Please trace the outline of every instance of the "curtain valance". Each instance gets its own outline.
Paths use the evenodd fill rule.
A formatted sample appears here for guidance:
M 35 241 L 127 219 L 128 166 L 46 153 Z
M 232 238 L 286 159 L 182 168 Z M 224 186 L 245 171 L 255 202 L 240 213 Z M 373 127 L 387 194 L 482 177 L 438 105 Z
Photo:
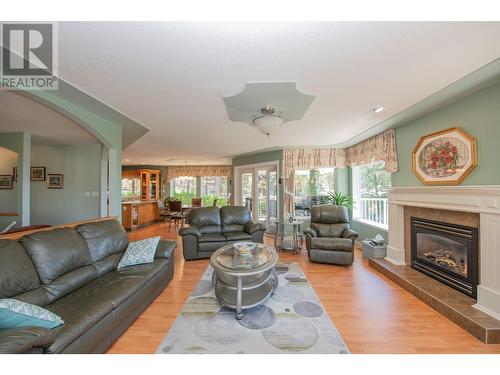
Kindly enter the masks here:
M 339 168 L 356 166 L 370 163 L 376 160 L 385 161 L 385 169 L 389 172 L 398 172 L 398 167 L 397 150 L 394 129 L 390 129 L 345 149 L 326 148 L 308 149 L 292 148 L 294 149 L 285 149 L 283 153 L 283 164 L 285 184 L 285 199 L 284 206 L 286 215 L 294 212 L 294 175 L 296 169 L 326 168 L 331 167 Z
M 284 173 L 285 177 L 293 174 L 296 169 L 304 169 L 333 167 L 340 168 L 368 164 L 375 160 L 385 161 L 385 169 L 389 172 L 398 172 L 398 166 L 397 153 L 394 129 L 391 129 L 345 149 L 326 148 L 308 149 L 293 148 L 284 150 Z
M 385 161 L 385 168 L 387 172 L 398 172 L 398 163 L 396 142 L 394 129 L 391 129 L 367 139 L 346 149 L 346 166 L 357 166 L 370 163 L 373 161 Z
M 220 176 L 231 177 L 232 173 L 232 165 L 225 165 L 221 166 L 168 166 L 167 178 L 169 182 L 173 179 L 177 177 L 191 176 L 196 177 Z

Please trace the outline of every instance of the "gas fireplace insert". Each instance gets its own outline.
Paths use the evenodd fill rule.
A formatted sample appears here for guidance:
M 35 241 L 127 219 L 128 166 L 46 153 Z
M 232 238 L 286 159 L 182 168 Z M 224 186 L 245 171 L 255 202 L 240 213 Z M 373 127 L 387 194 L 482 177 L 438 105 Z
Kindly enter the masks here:
M 413 268 L 445 284 L 454 288 L 471 297 L 476 298 L 478 274 L 478 228 L 471 227 L 411 217 L 411 264 Z

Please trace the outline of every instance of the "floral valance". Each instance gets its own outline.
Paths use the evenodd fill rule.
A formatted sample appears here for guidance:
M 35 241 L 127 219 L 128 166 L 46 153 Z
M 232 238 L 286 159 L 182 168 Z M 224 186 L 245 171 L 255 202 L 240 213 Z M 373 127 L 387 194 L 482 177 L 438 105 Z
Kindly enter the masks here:
M 285 149 L 283 154 L 284 164 L 284 173 L 285 177 L 293 175 L 296 169 L 307 169 L 323 167 L 342 167 L 346 166 L 345 154 L 345 150 L 339 149 Z
M 328 148 L 306 149 L 295 148 L 291 149 L 284 149 L 283 158 L 285 201 L 284 205 L 286 214 L 293 214 L 294 208 L 293 197 L 294 199 L 294 175 L 296 169 L 326 168 L 331 167 L 339 168 L 356 166 L 370 163 L 373 161 L 385 161 L 385 169 L 389 172 L 398 172 L 398 166 L 397 152 L 394 128 L 393 128 L 350 147 L 344 149 Z
M 384 161 L 386 171 L 391 172 L 398 172 L 398 163 L 396 142 L 394 129 L 391 129 L 367 139 L 346 149 L 346 166 L 356 166 L 370 163 L 373 161 Z
M 225 165 L 221 166 L 168 166 L 167 178 L 169 182 L 173 179 L 177 177 L 193 176 L 194 177 L 220 176 L 230 177 L 232 174 L 232 165 Z
M 333 167 L 340 168 L 368 164 L 375 160 L 385 161 L 385 169 L 389 172 L 398 172 L 397 152 L 394 129 L 391 129 L 345 149 L 327 148 L 305 149 L 294 148 L 284 150 L 284 172 L 285 178 L 293 174 L 296 169 L 305 169 L 327 167 Z

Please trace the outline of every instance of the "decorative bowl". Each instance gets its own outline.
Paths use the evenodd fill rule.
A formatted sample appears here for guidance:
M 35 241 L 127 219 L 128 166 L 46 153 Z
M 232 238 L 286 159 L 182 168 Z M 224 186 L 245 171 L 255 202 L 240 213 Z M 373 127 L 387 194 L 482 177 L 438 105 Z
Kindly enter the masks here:
M 255 243 L 247 241 L 241 241 L 243 242 L 238 242 L 234 243 L 234 247 L 237 251 L 239 255 L 243 256 L 247 256 L 251 255 L 251 250 L 255 249 L 256 245 Z

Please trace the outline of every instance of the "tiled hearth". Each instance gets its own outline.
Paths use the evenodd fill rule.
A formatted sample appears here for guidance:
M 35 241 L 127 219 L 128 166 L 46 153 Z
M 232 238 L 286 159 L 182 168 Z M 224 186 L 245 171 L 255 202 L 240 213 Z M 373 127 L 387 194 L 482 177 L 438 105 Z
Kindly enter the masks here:
M 500 186 L 422 187 L 392 188 L 389 193 L 389 242 L 387 250 L 387 257 L 383 260 L 370 260 L 370 265 L 481 340 L 488 343 L 500 343 Z M 411 217 L 463 225 L 479 229 L 479 284 L 477 288 L 477 301 L 412 268 L 410 263 L 411 249 L 409 226 Z
M 500 321 L 472 307 L 477 301 L 417 271 L 406 265 L 396 265 L 384 259 L 370 259 L 369 264 L 388 278 L 424 302 L 440 313 L 483 342 L 491 344 L 496 343 L 500 343 Z

